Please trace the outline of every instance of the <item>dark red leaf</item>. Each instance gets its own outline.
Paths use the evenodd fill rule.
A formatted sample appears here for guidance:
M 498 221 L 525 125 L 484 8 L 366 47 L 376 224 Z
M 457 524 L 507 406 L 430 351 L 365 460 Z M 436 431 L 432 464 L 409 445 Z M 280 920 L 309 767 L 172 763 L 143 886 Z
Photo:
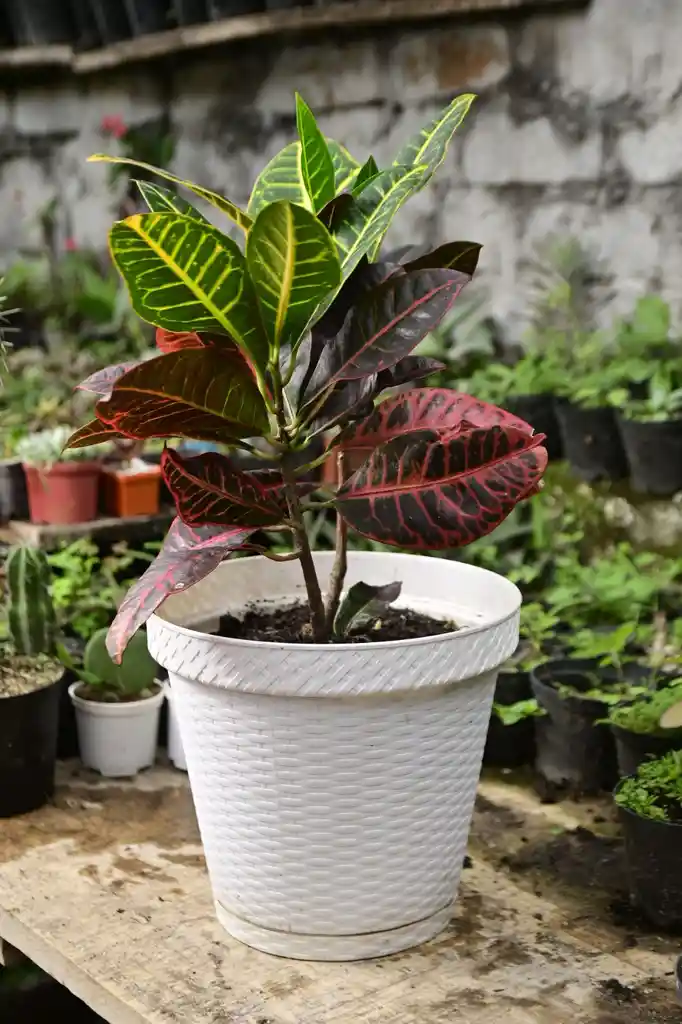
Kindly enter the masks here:
M 176 517 L 157 558 L 127 593 L 109 630 L 106 647 L 115 662 L 120 663 L 124 651 L 130 639 L 168 596 L 185 590 L 204 579 L 225 559 L 244 547 L 252 531 L 239 528 L 210 527 L 192 528 Z
M 127 436 L 110 427 L 103 423 L 98 419 L 94 419 L 75 431 L 69 438 L 65 448 L 82 448 L 101 443 L 125 438 Z
M 339 380 L 360 378 L 387 369 L 409 354 L 440 321 L 469 278 L 456 271 L 444 270 L 420 270 L 391 278 L 373 290 L 348 313 L 342 329 L 332 342 L 325 345 L 306 391 L 306 401 L 314 400 L 331 384 Z
M 497 425 L 514 427 L 529 434 L 533 434 L 533 428 L 523 420 L 497 407 L 468 395 L 443 388 L 419 388 L 402 393 L 379 404 L 366 419 L 349 427 L 340 434 L 334 443 L 342 445 L 345 450 L 372 450 L 382 443 L 400 435 L 425 428 L 438 431 L 446 435 L 458 429 L 464 421 L 475 427 L 491 427 Z
M 467 430 L 447 439 L 434 430 L 421 430 L 395 438 L 377 448 L 362 466 L 337 491 L 337 509 L 351 527 L 374 540 L 412 550 L 430 550 L 462 547 L 491 532 L 506 518 L 518 502 L 529 496 L 541 479 L 547 464 L 547 451 L 541 446 L 544 435 L 531 436 L 519 428 L 494 426 L 489 428 Z
M 109 397 L 116 381 L 131 369 L 139 364 L 136 360 L 114 365 L 107 367 L 92 374 L 76 387 L 79 389 L 107 398 Z
M 430 268 L 444 268 L 457 270 L 471 277 L 476 270 L 482 246 L 477 243 L 465 241 L 456 241 L 451 243 L 447 243 L 431 251 L 427 247 L 408 250 L 399 261 L 406 271 Z
M 180 350 L 145 361 L 126 373 L 115 382 L 110 399 L 98 402 L 96 413 L 99 419 L 130 437 L 141 439 L 156 437 L 187 437 L 201 440 L 226 441 L 236 438 L 260 435 L 268 426 L 266 410 L 248 365 L 238 353 L 210 347 L 200 349 Z
M 206 343 L 198 333 L 194 332 L 175 332 L 160 328 L 156 328 L 156 344 L 159 350 L 164 353 L 168 353 L 178 351 L 184 349 L 191 349 L 204 348 Z
M 438 360 L 426 357 L 416 356 L 407 356 L 391 367 L 378 373 L 375 395 L 379 395 L 382 391 L 403 386 L 414 381 L 419 380 L 445 368 L 443 363 Z
M 167 448 L 162 455 L 161 467 L 166 483 L 174 498 L 178 514 L 186 524 L 198 526 L 209 525 L 262 527 L 279 525 L 287 516 L 287 511 L 272 475 L 264 477 L 238 470 L 226 456 L 213 452 L 185 458 L 172 449 Z M 277 483 L 281 489 L 281 474 L 274 474 Z

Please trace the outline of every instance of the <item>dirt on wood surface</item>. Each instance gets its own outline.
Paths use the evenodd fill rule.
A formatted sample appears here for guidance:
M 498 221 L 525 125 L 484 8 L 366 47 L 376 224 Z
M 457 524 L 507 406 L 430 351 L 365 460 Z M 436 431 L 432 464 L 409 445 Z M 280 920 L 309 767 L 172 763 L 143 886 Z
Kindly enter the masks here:
M 313 639 L 310 624 L 310 613 L 306 603 L 293 603 L 277 609 L 266 609 L 258 606 L 248 607 L 242 617 L 226 615 L 221 618 L 219 635 L 230 638 L 281 643 L 311 643 Z M 451 621 L 440 620 L 408 609 L 400 609 L 388 607 L 369 621 L 355 627 L 345 636 L 333 638 L 330 643 L 362 643 L 416 639 L 448 633 L 459 628 Z

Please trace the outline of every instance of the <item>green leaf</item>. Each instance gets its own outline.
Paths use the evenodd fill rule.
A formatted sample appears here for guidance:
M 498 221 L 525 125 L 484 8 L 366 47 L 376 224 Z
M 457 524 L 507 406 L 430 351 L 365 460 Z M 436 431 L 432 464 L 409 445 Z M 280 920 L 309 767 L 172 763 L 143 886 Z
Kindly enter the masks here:
M 346 148 L 334 140 L 327 138 L 327 144 L 334 168 L 335 180 L 335 190 L 337 194 L 349 189 L 357 176 L 360 165 L 358 161 L 353 158 Z
M 136 184 L 150 212 L 159 213 L 171 212 L 190 217 L 203 223 L 210 223 L 191 203 L 175 193 L 151 182 L 142 180 L 136 180 Z
M 319 128 L 312 112 L 300 95 L 296 93 L 296 108 L 297 124 L 301 147 L 301 168 L 307 192 L 311 202 L 313 211 L 317 213 L 327 205 L 336 196 L 334 167 L 325 138 Z
M 371 585 L 360 581 L 350 588 L 343 599 L 335 617 L 333 629 L 335 635 L 341 637 L 347 634 L 357 622 L 361 616 L 365 617 L 374 615 L 397 599 L 400 595 L 402 587 L 401 582 L 395 582 L 381 586 Z
M 424 186 L 444 159 L 451 140 L 456 130 L 462 122 L 475 98 L 474 94 L 465 94 L 455 98 L 452 102 L 436 119 L 431 122 L 401 148 L 393 164 L 402 167 L 422 167 L 423 171 L 421 184 Z
M 249 274 L 257 295 L 262 320 L 272 348 L 277 352 L 282 344 L 294 345 L 304 332 L 321 302 L 341 283 L 341 271 L 335 245 L 324 225 L 310 212 L 286 201 L 269 204 L 258 216 L 248 237 L 246 258 Z
M 112 256 L 128 287 L 134 310 L 148 322 L 171 331 L 189 331 L 226 333 L 232 337 L 258 368 L 264 369 L 270 352 L 260 319 L 255 295 L 246 271 L 245 259 L 236 243 L 211 226 L 180 215 L 151 213 L 131 217 L 114 225 L 110 234 Z
M 364 256 L 373 252 L 379 245 L 393 218 L 405 201 L 422 185 L 423 168 L 392 167 L 380 173 L 353 202 L 336 227 L 334 234 L 341 257 L 342 275 L 346 279 Z
M 141 169 L 186 188 L 225 214 L 246 232 L 251 226 L 251 218 L 235 204 L 226 198 L 208 189 L 187 180 L 180 178 L 165 170 L 132 158 L 118 157 L 101 154 L 96 154 L 88 158 L 89 162 L 103 162 L 133 166 Z
M 359 170 L 352 185 L 351 191 L 354 196 L 358 196 L 370 182 L 376 178 L 379 174 L 379 169 L 372 155 Z
M 254 218 L 270 203 L 283 200 L 311 209 L 312 205 L 306 186 L 302 166 L 300 142 L 291 142 L 270 161 L 257 178 L 252 191 L 248 206 L 249 215 Z

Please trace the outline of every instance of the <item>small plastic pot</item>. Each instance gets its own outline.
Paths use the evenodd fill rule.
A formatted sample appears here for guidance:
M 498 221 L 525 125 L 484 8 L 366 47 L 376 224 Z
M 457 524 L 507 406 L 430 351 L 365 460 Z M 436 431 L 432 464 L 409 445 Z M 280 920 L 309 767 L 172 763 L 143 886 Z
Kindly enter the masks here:
M 187 772 L 187 767 L 177 715 L 174 705 L 172 691 L 170 685 L 166 684 L 165 692 L 167 701 L 166 705 L 168 713 L 167 726 L 167 742 L 168 756 L 173 765 L 178 769 Z
M 111 703 L 88 700 L 77 694 L 83 683 L 75 682 L 69 688 L 69 695 L 75 707 L 81 760 L 86 767 L 96 770 L 105 777 L 129 777 L 154 763 L 158 738 L 160 710 L 164 699 L 164 691 L 162 687 L 152 696 L 141 700 Z
M 682 926 L 682 870 L 682 824 L 656 820 L 643 817 L 622 806 L 617 807 L 624 838 L 627 870 L 632 900 L 653 925 L 664 930 L 679 930 Z
M 551 393 L 535 395 L 510 395 L 504 403 L 504 407 L 510 412 L 524 420 L 531 425 L 536 433 L 545 433 L 547 438 L 544 445 L 548 452 L 549 459 L 555 461 L 563 458 L 563 443 L 556 412 L 554 397 Z
M 123 518 L 155 514 L 159 511 L 161 474 L 160 467 L 150 466 L 142 472 L 129 473 L 106 469 L 102 472 L 104 506 L 106 514 Z
M 668 735 L 635 733 L 613 724 L 610 727 L 615 741 L 619 773 L 622 777 L 636 774 L 637 767 L 645 761 L 662 757 L 671 751 L 682 749 L 682 730 L 673 730 L 674 734 Z
M 493 710 L 490 720 L 484 753 L 483 763 L 492 767 L 512 768 L 533 764 L 535 756 L 535 741 L 534 718 L 527 718 L 514 725 L 505 726 Z M 529 673 L 523 672 L 514 673 L 500 672 L 495 689 L 494 702 L 506 706 L 531 698 L 532 693 Z
M 5 0 L 4 9 L 14 38 L 18 46 L 36 46 L 71 42 L 75 34 L 67 4 L 56 2 L 56 0 Z
M 618 480 L 628 477 L 628 466 L 613 408 L 608 407 L 586 408 L 576 406 L 565 400 L 556 402 L 556 411 L 562 437 L 565 456 L 575 473 L 585 481 L 592 482 L 604 479 Z
M 24 465 L 31 522 L 57 525 L 87 522 L 97 518 L 99 481 L 101 468 L 98 462 L 59 462 L 47 469 Z
M 30 812 L 43 806 L 53 796 L 55 763 L 56 759 L 61 681 L 61 676 L 52 684 L 19 696 L 0 698 L 0 819 Z
M 28 500 L 24 467 L 20 460 L 0 460 L 0 522 L 5 522 L 11 520 L 25 520 L 29 518 Z
M 539 666 L 531 673 L 532 691 L 548 715 L 534 719 L 537 749 L 536 766 L 538 773 L 551 784 L 566 788 L 575 794 L 588 794 L 612 789 L 618 777 L 614 739 L 608 726 L 596 722 L 606 716 L 607 709 L 603 702 L 571 696 L 561 696 L 557 688 L 565 683 L 579 690 L 589 690 L 594 684 L 588 675 L 600 672 L 594 662 L 575 659 L 558 659 Z
M 668 497 L 682 490 L 682 419 L 660 422 L 643 422 L 630 420 L 621 415 L 618 422 L 627 459 L 629 464 L 632 486 L 636 492 L 662 497 Z
M 137 37 L 164 31 L 170 27 L 168 4 L 165 0 L 123 0 L 133 36 Z

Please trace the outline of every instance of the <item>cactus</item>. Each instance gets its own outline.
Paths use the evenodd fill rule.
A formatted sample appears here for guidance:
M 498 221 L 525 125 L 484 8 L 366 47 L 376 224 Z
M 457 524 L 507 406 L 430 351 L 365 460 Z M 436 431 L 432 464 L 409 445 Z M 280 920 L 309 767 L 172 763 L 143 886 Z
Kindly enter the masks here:
M 19 546 L 11 549 L 7 557 L 6 576 L 9 594 L 8 617 L 10 635 L 15 651 L 19 654 L 31 656 L 55 654 L 57 634 L 56 616 L 50 590 L 51 572 L 45 553 L 39 549 L 26 546 Z
M 133 696 L 153 687 L 158 667 L 147 650 L 146 636 L 141 633 L 134 636 L 127 648 L 120 665 L 114 664 L 106 649 L 107 628 L 103 628 L 92 635 L 85 649 L 84 660 L 85 677 L 93 680 L 93 685 L 98 685 L 114 694 L 124 697 Z

